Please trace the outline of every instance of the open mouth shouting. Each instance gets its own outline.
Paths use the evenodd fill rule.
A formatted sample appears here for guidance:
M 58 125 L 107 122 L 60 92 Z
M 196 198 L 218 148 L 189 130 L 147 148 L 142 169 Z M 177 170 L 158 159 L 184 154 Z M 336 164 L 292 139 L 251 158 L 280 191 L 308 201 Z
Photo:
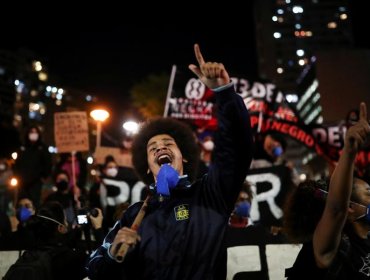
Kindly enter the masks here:
M 170 164 L 172 163 L 172 159 L 171 155 L 165 152 L 161 152 L 163 153 L 158 154 L 156 158 L 156 163 L 157 161 L 158 165 L 162 166 L 164 164 Z

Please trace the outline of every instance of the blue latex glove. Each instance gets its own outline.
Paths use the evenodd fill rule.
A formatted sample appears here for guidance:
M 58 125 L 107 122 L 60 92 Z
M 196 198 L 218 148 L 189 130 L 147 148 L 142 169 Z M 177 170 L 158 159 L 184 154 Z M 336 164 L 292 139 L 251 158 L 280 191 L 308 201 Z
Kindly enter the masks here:
M 179 174 L 172 166 L 168 164 L 163 164 L 165 165 L 162 165 L 159 172 L 157 176 L 157 183 L 156 181 L 157 193 L 158 193 L 165 196 L 169 196 L 170 194 L 170 189 L 175 188 L 179 180 Z

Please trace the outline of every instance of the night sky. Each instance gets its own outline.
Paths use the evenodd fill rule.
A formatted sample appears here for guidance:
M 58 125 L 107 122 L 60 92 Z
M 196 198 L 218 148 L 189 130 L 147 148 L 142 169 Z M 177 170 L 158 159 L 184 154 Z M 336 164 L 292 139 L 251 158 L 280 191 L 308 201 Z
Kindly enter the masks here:
M 206 60 L 223 62 L 229 71 L 247 77 L 255 77 L 257 72 L 254 36 L 254 27 L 251 1 L 245 1 L 242 9 L 229 2 L 207 11 L 199 10 L 196 4 L 177 4 L 176 13 L 163 11 L 159 13 L 150 13 L 151 7 L 146 7 L 146 12 L 137 10 L 133 13 L 130 9 L 122 9 L 117 6 L 104 9 L 99 13 L 86 10 L 68 12 L 68 14 L 59 13 L 55 15 L 38 13 L 39 16 L 19 17 L 22 30 L 15 26 L 9 26 L 7 34 L 3 34 L 0 47 L 13 49 L 24 47 L 33 50 L 48 67 L 49 75 L 57 79 L 62 87 L 70 87 L 99 96 L 102 103 L 110 107 L 112 111 L 111 125 L 120 120 L 121 111 L 125 108 L 129 89 L 135 83 L 145 78 L 148 74 L 165 72 L 170 73 L 173 64 L 186 68 L 189 63 L 194 63 L 193 43 L 199 43 Z M 360 47 L 369 47 L 368 42 L 361 37 L 360 25 L 365 24 L 365 10 L 362 1 L 357 0 L 350 4 L 354 12 L 353 22 L 356 45 Z M 51 32 L 45 29 L 45 23 L 48 27 Z
M 247 76 L 256 75 L 256 61 L 254 41 L 254 30 L 251 4 L 247 3 L 243 11 L 230 7 L 229 15 L 234 19 L 227 19 L 222 16 L 227 10 L 220 8 L 209 11 L 209 16 L 203 11 L 197 11 L 190 1 L 179 14 L 180 7 L 177 2 L 176 13 L 172 13 L 165 10 L 159 13 L 146 14 L 152 9 L 148 7 L 146 11 L 136 10 L 136 17 L 131 14 L 132 10 L 127 10 L 120 14 L 108 14 L 90 13 L 86 10 L 82 13 L 76 12 L 67 16 L 54 16 L 46 19 L 44 14 L 42 17 L 20 18 L 23 23 L 22 28 L 11 27 L 20 32 L 7 33 L 1 38 L 6 38 L 0 45 L 15 49 L 25 47 L 32 50 L 40 56 L 40 60 L 48 66 L 49 76 L 61 82 L 55 86 L 74 88 L 98 96 L 101 103 L 107 107 L 112 113 L 106 127 L 120 125 L 122 121 L 122 112 L 127 106 L 127 96 L 132 85 L 146 78 L 149 74 L 166 72 L 169 76 L 173 63 L 180 67 L 187 68 L 188 64 L 196 62 L 193 50 L 193 43 L 199 43 L 206 59 L 212 61 L 222 61 L 228 68 L 236 73 L 241 73 Z M 52 33 L 45 29 L 45 22 Z

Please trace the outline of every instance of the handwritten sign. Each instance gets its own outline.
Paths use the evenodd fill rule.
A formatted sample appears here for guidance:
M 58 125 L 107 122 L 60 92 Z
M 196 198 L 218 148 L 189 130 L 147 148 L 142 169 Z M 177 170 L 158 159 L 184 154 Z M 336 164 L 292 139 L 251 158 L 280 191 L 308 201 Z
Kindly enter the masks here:
M 113 156 L 118 165 L 122 167 L 128 167 L 133 168 L 132 160 L 132 156 L 130 152 L 126 151 L 123 151 L 122 149 L 115 147 L 106 147 L 100 146 L 102 147 L 97 147 L 95 151 L 94 157 L 97 164 L 104 164 L 106 156 Z
M 89 149 L 88 127 L 87 118 L 86 112 L 59 112 L 54 114 L 54 133 L 56 145 L 59 153 L 71 152 L 76 151 L 88 151 Z

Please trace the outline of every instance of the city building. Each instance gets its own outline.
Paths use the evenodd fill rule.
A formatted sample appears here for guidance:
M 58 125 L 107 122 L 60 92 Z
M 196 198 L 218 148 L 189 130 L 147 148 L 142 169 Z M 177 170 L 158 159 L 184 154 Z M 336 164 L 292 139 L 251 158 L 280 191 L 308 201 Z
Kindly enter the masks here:
M 259 74 L 261 78 L 265 78 L 273 81 L 285 94 L 295 94 L 297 86 L 296 80 L 300 76 L 303 69 L 310 61 L 311 57 L 319 51 L 327 50 L 350 49 L 353 45 L 353 39 L 351 25 L 348 13 L 348 3 L 344 0 L 330 0 L 324 1 L 314 0 L 310 1 L 296 0 L 263 0 L 255 2 L 256 36 Z
M 79 111 L 84 111 L 89 112 L 97 102 L 97 98 L 90 94 L 72 89 L 66 89 L 60 86 L 58 81 L 49 77 L 47 67 L 37 55 L 29 50 L 21 49 L 16 51 L 10 50 L 0 50 L 0 109 L 1 131 L 5 131 L 8 136 L 10 131 L 17 131 L 19 135 L 14 135 L 2 148 L 2 155 L 8 156 L 20 145 L 25 129 L 31 125 L 38 125 L 43 132 L 44 142 L 51 147 L 49 151 L 56 152 L 53 148 L 54 144 L 54 112 Z M 90 127 L 95 127 L 95 123 L 91 119 Z M 90 135 L 92 139 L 95 139 L 93 135 Z

